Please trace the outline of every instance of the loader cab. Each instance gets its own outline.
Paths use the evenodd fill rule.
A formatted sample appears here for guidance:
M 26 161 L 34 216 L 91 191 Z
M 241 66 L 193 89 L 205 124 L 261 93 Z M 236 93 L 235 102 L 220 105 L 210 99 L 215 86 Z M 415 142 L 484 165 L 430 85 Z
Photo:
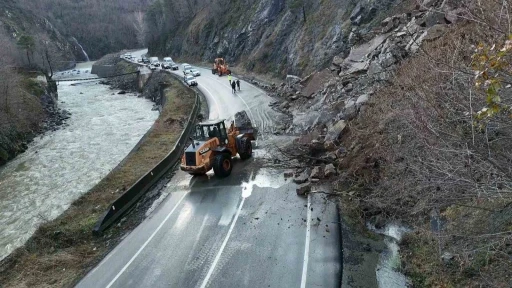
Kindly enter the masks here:
M 197 125 L 194 137 L 194 140 L 201 141 L 207 141 L 212 139 L 216 137 L 219 138 L 221 146 L 228 144 L 228 137 L 226 128 L 224 120 L 217 120 L 215 121 L 211 121 L 203 122 Z

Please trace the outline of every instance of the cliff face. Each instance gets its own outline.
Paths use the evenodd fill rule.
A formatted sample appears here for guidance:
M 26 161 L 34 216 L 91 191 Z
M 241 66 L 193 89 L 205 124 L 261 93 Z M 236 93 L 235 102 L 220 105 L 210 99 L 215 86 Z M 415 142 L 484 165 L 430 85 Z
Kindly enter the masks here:
M 17 1 L 9 0 L 5 0 L 0 2 L 0 34 L 3 34 L 3 39 L 11 42 L 15 47 L 21 36 L 30 36 L 34 41 L 34 46 L 32 51 L 34 64 L 38 64 L 40 61 L 43 48 L 48 50 L 51 55 L 52 63 L 55 69 L 59 69 L 70 68 L 74 66 L 76 58 L 81 59 L 83 55 L 81 48 L 73 41 L 64 37 L 47 19 L 41 17 L 22 7 Z M 18 61 L 27 61 L 20 55 L 15 55 Z M 24 63 L 17 63 L 19 67 Z
M 326 0 L 322 1 L 310 0 L 271 0 L 251 1 L 247 0 L 233 1 L 195 1 L 193 6 L 187 5 L 181 1 L 169 0 L 154 4 L 148 12 L 147 19 L 150 31 L 149 42 L 150 54 L 168 54 L 187 59 L 210 62 L 217 57 L 225 57 L 229 63 L 242 63 L 245 68 L 251 71 L 278 74 L 305 74 L 328 66 L 335 55 L 348 53 L 351 45 L 349 37 L 354 30 L 363 35 L 372 29 L 387 13 L 388 9 L 401 1 L 385 0 Z M 169 17 L 177 20 L 165 22 L 160 20 Z
M 0 1 L 0 145 L 0 166 L 26 149 L 29 142 L 38 134 L 48 130 L 53 130 L 67 117 L 57 107 L 57 87 L 54 82 L 48 82 L 43 73 L 50 77 L 53 71 L 73 67 L 75 63 L 75 54 L 82 53 L 75 45 L 71 43 L 64 37 L 45 19 L 40 17 L 21 7 L 18 2 L 10 0 Z M 24 45 L 19 44 L 25 40 Z

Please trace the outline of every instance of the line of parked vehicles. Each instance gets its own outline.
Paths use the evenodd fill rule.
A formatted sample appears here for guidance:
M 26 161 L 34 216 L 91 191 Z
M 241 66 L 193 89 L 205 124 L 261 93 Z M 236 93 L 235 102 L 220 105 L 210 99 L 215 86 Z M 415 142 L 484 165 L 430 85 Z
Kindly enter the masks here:
M 144 64 L 152 70 L 156 70 L 160 68 L 166 70 L 171 70 L 175 71 L 179 70 L 179 66 L 173 61 L 171 57 L 164 57 L 161 63 L 158 57 L 149 57 L 149 58 L 145 55 L 138 59 L 136 59 L 129 53 L 122 55 L 121 57 L 127 60 L 139 63 Z M 201 72 L 197 69 L 193 68 L 190 64 L 184 63 L 182 65 L 182 70 L 184 75 L 183 80 L 189 87 L 198 85 L 196 77 L 201 76 Z

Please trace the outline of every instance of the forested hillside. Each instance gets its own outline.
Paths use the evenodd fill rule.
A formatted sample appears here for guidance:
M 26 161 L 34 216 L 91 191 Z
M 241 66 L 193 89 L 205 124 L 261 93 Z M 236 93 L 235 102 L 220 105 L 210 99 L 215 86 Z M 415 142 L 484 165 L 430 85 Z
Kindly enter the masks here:
M 144 33 L 143 14 L 147 6 L 154 0 L 114 0 L 110 1 L 98 0 L 19 0 L 20 4 L 30 9 L 39 15 L 46 18 L 50 22 L 60 31 L 69 38 L 74 37 L 83 47 L 91 59 L 97 59 L 106 54 L 128 48 L 144 47 L 143 38 Z

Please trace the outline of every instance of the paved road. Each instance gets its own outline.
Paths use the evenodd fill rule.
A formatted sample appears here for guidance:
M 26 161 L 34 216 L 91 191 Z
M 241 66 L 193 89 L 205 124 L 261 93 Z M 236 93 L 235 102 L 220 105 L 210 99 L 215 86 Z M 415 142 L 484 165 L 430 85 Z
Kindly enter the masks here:
M 297 197 L 293 182 L 284 179 L 282 171 L 269 166 L 268 143 L 280 143 L 287 140 L 264 133 L 255 147 L 253 158 L 244 162 L 236 160 L 232 175 L 225 179 L 216 179 L 211 173 L 206 177 L 193 177 L 179 171 L 166 186 L 164 193 L 168 193 L 167 198 L 94 269 L 76 287 L 285 287 L 340 287 L 341 274 L 340 233 L 335 205 L 318 194 L 305 198 Z M 242 81 L 242 91 L 236 95 L 231 94 L 227 78 L 215 76 L 205 69 L 200 69 L 203 75 L 198 78 L 199 88 L 205 95 L 209 103 L 211 119 L 230 118 L 240 110 L 250 110 L 249 115 L 255 124 L 267 132 L 279 119 L 279 115 L 268 108 L 268 104 L 271 100 L 264 92 Z

